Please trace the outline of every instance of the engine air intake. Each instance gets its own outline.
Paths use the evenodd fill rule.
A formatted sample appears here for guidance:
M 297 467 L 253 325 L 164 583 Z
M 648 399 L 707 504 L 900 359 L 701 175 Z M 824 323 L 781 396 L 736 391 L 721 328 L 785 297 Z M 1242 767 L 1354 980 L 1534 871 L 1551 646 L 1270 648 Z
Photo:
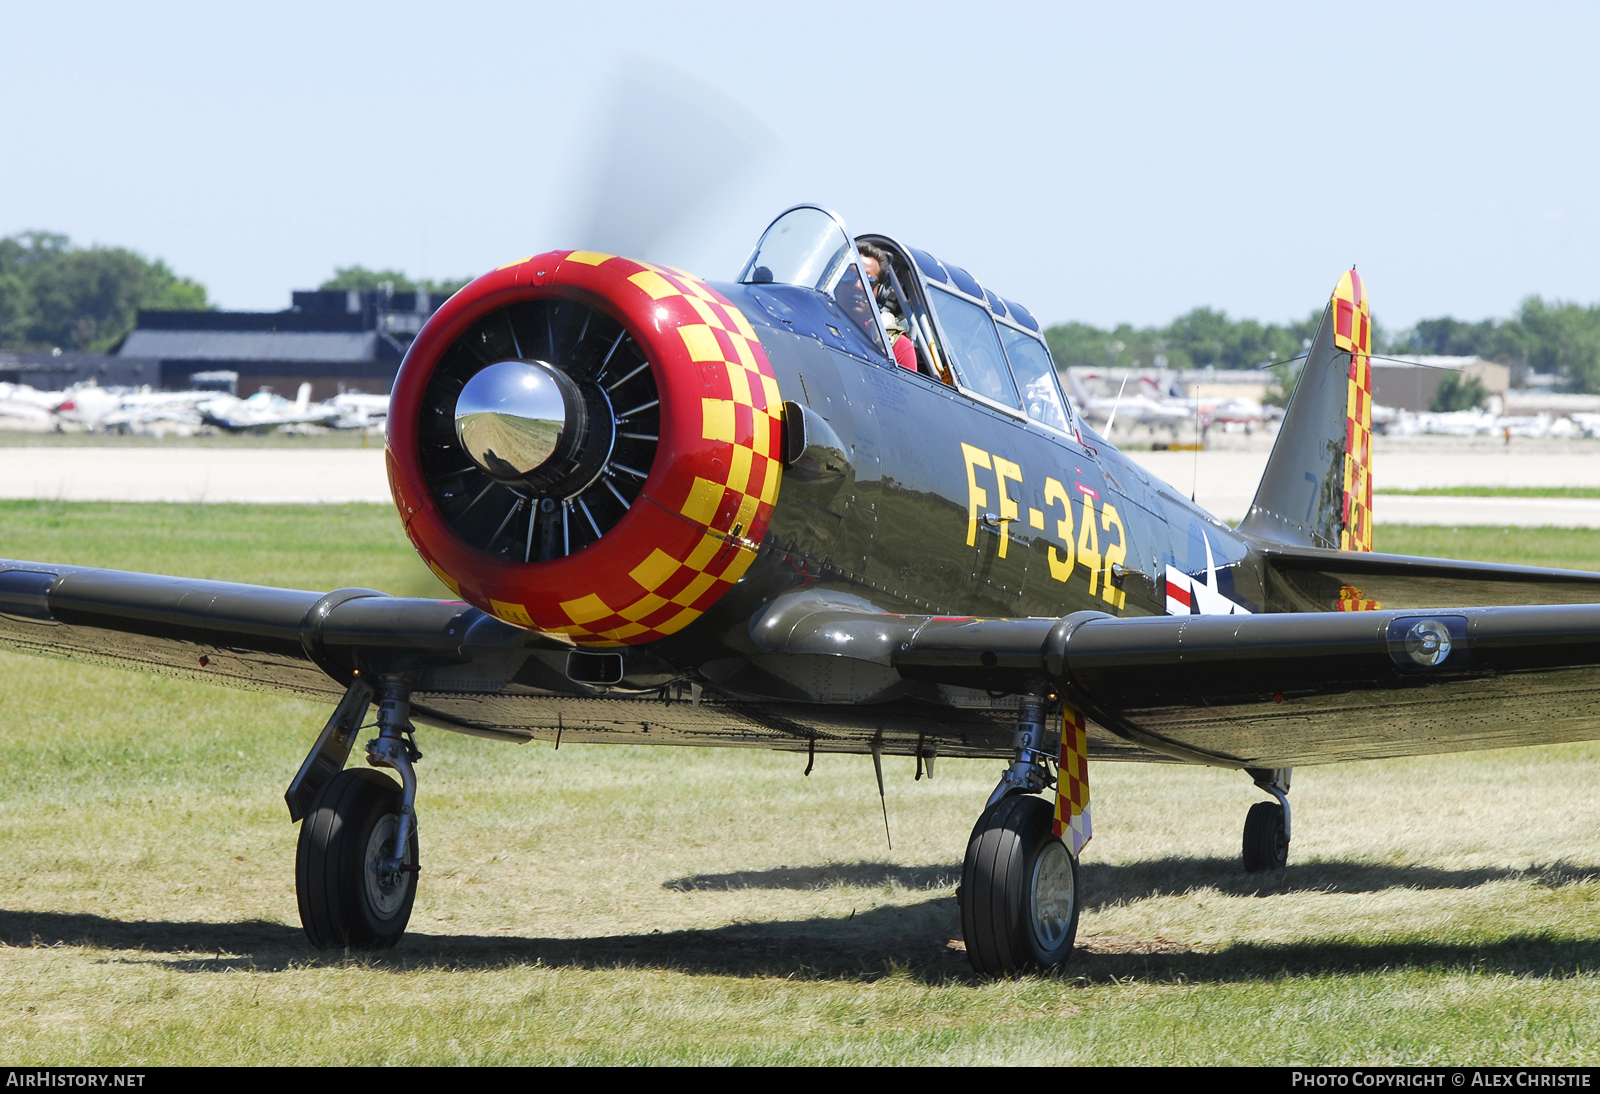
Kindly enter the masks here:
M 553 298 L 521 302 L 492 310 L 454 340 L 436 367 L 423 398 L 419 456 L 428 490 L 451 529 L 467 543 L 498 558 L 532 563 L 566 557 L 601 539 L 634 503 L 654 461 L 659 438 L 659 398 L 647 358 L 623 325 L 600 308 L 576 301 Z
M 483 275 L 451 298 L 425 324 L 404 360 L 392 391 L 387 454 L 390 486 L 410 539 L 435 574 L 462 598 L 505 621 L 567 638 L 580 647 L 648 643 L 675 634 L 694 622 L 743 577 L 761 547 L 782 480 L 781 392 L 756 330 L 735 304 L 709 284 L 681 271 L 611 255 L 578 251 L 541 254 Z

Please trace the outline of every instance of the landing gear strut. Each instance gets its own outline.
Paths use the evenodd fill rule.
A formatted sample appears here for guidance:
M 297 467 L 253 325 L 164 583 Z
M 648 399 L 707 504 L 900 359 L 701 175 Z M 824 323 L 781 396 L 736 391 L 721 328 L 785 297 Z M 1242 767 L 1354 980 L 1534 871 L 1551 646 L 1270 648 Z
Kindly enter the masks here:
M 1045 699 L 1042 694 L 1023 696 L 1014 740 L 1015 756 L 974 828 L 967 848 L 959 897 L 963 934 L 970 962 L 981 976 L 1008 976 L 1031 969 L 1049 970 L 1063 964 L 1072 951 L 1079 917 L 1077 861 L 1054 831 L 1052 803 L 1034 795 L 1054 783 L 1046 762 Z
M 312 945 L 318 948 L 382 949 L 393 946 L 403 934 L 413 906 L 419 872 L 415 817 L 416 778 L 411 764 L 422 756 L 415 746 L 409 715 L 409 686 L 402 676 L 385 676 L 378 687 L 378 737 L 368 744 L 368 764 L 396 769 L 402 785 L 368 768 L 342 771 L 318 787 L 302 822 L 296 862 L 296 888 L 302 923 Z M 320 753 L 316 750 L 307 762 L 308 769 Z M 368 704 L 360 702 L 357 721 Z M 353 740 L 353 729 L 343 736 Z
M 1276 798 L 1277 802 L 1258 802 L 1251 807 L 1247 815 L 1243 836 L 1242 855 L 1244 868 L 1247 873 L 1275 871 L 1286 865 L 1291 832 L 1291 814 L 1288 797 L 1293 768 L 1276 769 L 1246 769 L 1255 785 Z

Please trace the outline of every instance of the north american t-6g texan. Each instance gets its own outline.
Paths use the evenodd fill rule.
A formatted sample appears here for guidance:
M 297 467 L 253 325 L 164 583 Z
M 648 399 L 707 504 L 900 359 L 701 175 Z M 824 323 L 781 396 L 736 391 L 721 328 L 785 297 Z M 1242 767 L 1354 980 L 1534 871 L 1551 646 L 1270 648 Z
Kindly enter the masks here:
M 285 795 L 299 834 L 296 880 L 302 924 L 315 947 L 392 946 L 405 929 L 418 885 L 416 723 L 495 739 L 710 745 L 919 757 L 994 757 L 1007 761 L 968 841 L 958 900 L 968 955 L 983 975 L 1057 966 L 1071 954 L 1079 914 L 1078 855 L 1090 836 L 1089 769 L 1109 761 L 1176 761 L 1237 769 L 1265 793 L 1244 819 L 1244 868 L 1281 869 L 1291 840 L 1290 775 L 1296 765 L 1598 738 L 1600 734 L 1600 574 L 1372 553 L 1369 306 L 1360 276 L 1344 273 L 1327 304 L 1248 517 L 1230 529 L 1141 469 L 1088 427 L 1067 400 L 1035 317 L 958 267 L 886 235 L 851 236 L 832 212 L 799 205 L 772 222 L 734 283 L 709 283 L 674 268 L 586 250 L 543 253 L 481 276 L 438 309 L 411 346 L 393 388 L 386 457 L 394 501 L 415 549 L 460 600 L 400 599 L 369 589 L 306 592 L 32 562 L 0 562 L 0 642 L 14 649 L 327 700 L 334 710 Z M 367 768 L 345 765 L 373 704 L 378 735 L 365 745 Z

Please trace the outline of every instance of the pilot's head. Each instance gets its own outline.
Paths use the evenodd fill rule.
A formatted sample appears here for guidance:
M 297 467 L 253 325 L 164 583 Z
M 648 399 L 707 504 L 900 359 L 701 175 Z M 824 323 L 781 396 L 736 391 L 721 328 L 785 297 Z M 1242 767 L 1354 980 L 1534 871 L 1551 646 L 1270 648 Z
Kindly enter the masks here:
M 880 308 L 892 306 L 892 298 L 889 294 L 889 282 L 887 274 L 889 263 L 888 255 L 880 247 L 868 242 L 858 242 L 857 246 L 865 269 L 871 282 L 870 287 L 875 301 Z
M 883 278 L 888 262 L 887 255 L 880 248 L 873 244 L 864 242 L 858 242 L 858 250 L 862 258 L 862 263 L 875 288 Z

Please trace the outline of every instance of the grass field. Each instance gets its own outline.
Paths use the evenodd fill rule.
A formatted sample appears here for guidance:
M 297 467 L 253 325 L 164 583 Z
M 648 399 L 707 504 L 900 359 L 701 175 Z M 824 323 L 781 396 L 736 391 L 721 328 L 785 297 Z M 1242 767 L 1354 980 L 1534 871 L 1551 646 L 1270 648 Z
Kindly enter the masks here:
M 1374 490 L 1378 494 L 1421 496 L 1486 497 L 1541 497 L 1564 498 L 1600 498 L 1600 487 L 1552 486 L 1452 486 L 1403 489 Z
M 869 759 L 825 756 L 805 779 L 802 758 L 760 752 L 494 744 L 423 729 L 419 809 L 424 873 L 411 935 L 383 957 L 317 955 L 299 931 L 292 881 L 295 836 L 280 795 L 327 713 L 306 703 L 0 654 L 0 1058 L 14 1064 L 674 1062 L 1251 1062 L 1594 1063 L 1600 1055 L 1600 744 L 1304 769 L 1295 774 L 1296 836 L 1289 869 L 1268 879 L 1241 873 L 1237 846 L 1245 808 L 1260 796 L 1237 773 L 1104 763 L 1094 769 L 1096 838 L 1084 855 L 1081 943 L 1067 976 L 983 984 L 967 974 L 953 895 L 965 838 L 999 764 L 940 761 L 937 779 L 914 782 L 911 762 L 885 761 L 894 850 L 886 848 Z M 359 583 L 417 595 L 434 591 L 385 508 L 0 504 L 0 555 L 319 588 Z M 1379 550 L 1600 567 L 1600 540 L 1593 532 L 1379 527 Z

